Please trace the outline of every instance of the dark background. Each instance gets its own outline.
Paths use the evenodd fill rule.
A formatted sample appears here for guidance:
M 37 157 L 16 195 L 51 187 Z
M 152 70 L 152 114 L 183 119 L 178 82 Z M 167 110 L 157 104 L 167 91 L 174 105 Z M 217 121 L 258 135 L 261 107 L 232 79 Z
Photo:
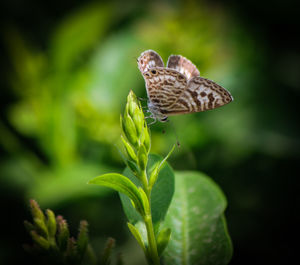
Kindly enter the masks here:
M 142 264 L 135 254 L 137 247 L 130 238 L 117 194 L 82 186 L 89 179 L 98 174 L 122 169 L 123 165 L 113 144 L 120 134 L 118 119 L 130 88 L 140 96 L 145 97 L 144 83 L 136 68 L 135 59 L 143 50 L 151 48 L 160 53 L 165 61 L 171 53 L 185 55 L 198 66 L 202 75 L 223 84 L 232 94 L 235 101 L 227 106 L 210 112 L 171 118 L 182 146 L 170 159 L 170 164 L 177 170 L 200 170 L 211 176 L 222 188 L 228 200 L 227 221 L 235 252 L 230 264 L 288 264 L 297 259 L 298 199 L 300 150 L 298 108 L 300 96 L 300 81 L 299 26 L 299 10 L 293 1 L 167 1 L 160 2 L 144 1 L 112 1 L 108 3 L 88 1 L 13 1 L 3 0 L 0 5 L 1 19 L 1 64 L 0 171 L 1 221 L 0 264 L 17 264 L 31 262 L 30 257 L 22 250 L 22 243 L 31 242 L 23 227 L 23 219 L 29 219 L 28 198 L 35 198 L 44 209 L 49 208 L 68 219 L 71 230 L 75 233 L 80 219 L 89 221 L 92 244 L 101 246 L 108 236 L 116 237 L 120 252 L 132 252 L 129 264 Z M 160 132 L 168 125 L 156 124 L 153 128 L 153 152 L 165 154 L 175 140 L 173 131 L 167 127 L 165 135 Z

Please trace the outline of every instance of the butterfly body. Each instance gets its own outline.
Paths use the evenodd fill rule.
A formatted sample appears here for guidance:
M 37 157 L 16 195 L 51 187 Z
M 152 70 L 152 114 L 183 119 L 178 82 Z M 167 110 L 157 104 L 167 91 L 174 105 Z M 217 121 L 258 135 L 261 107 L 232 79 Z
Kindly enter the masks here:
M 166 121 L 168 116 L 204 111 L 216 108 L 224 105 L 232 101 L 233 99 L 229 92 L 214 82 L 205 78 L 200 77 L 200 73 L 196 67 L 187 59 L 179 55 L 171 55 L 168 60 L 167 67 L 165 67 L 161 58 L 157 53 L 151 50 L 148 50 L 141 54 L 141 55 L 138 59 L 138 66 L 145 80 L 147 93 L 149 98 L 148 105 L 149 110 L 151 113 L 150 117 L 155 120 Z

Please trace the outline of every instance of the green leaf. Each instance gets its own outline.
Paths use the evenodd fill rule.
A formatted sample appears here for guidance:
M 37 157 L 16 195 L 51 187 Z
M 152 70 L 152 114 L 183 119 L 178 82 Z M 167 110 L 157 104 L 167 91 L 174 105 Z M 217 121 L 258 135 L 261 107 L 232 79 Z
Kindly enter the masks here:
M 88 182 L 90 184 L 95 184 L 97 185 L 109 187 L 128 196 L 134 203 L 137 208 L 137 209 L 143 216 L 144 212 L 144 208 L 143 199 L 140 193 L 140 192 L 133 182 L 131 181 L 126 177 L 120 174 L 114 173 L 109 173 L 97 177 L 93 179 Z
M 160 231 L 157 237 L 157 243 L 158 255 L 161 256 L 161 255 L 167 246 L 171 236 L 171 229 L 169 228 L 165 228 Z
M 152 187 L 155 183 L 157 179 L 159 173 L 162 168 L 165 164 L 167 160 L 174 150 L 176 145 L 174 145 L 168 154 L 161 162 L 156 164 L 156 165 L 152 171 L 150 175 L 149 184 L 150 187 L 152 188 Z
M 232 255 L 232 244 L 228 233 L 224 215 L 224 211 L 227 204 L 225 196 L 219 187 L 210 178 L 199 172 L 175 172 L 176 184 L 174 197 L 165 220 L 164 226 L 172 229 L 172 237 L 163 255 L 165 264 L 180 265 L 221 265 L 228 264 Z
M 165 216 L 171 201 L 174 191 L 174 174 L 172 169 L 167 163 L 160 172 L 157 181 L 154 186 L 152 190 L 151 200 L 152 216 L 153 223 L 155 224 L 162 221 Z M 120 196 L 124 211 L 130 223 L 134 224 L 137 222 L 142 220 L 135 210 L 130 201 L 127 197 L 120 193 Z M 162 159 L 160 156 L 151 154 L 149 157 L 147 172 L 151 168 L 153 168 L 153 165 L 161 161 Z M 126 176 L 137 186 L 142 186 L 139 180 L 131 173 L 130 169 L 126 168 L 123 173 Z
M 146 248 L 143 240 L 141 235 L 139 231 L 135 226 L 128 222 L 127 224 L 132 234 L 135 238 L 144 251 L 145 252 L 146 252 Z

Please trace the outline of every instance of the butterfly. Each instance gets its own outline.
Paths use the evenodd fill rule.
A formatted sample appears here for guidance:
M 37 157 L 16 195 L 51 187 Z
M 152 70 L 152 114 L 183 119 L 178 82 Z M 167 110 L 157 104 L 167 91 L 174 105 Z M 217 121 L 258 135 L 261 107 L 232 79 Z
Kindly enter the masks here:
M 147 50 L 142 53 L 138 59 L 138 67 L 144 78 L 148 97 L 148 109 L 150 113 L 150 118 L 163 122 L 167 121 L 168 116 L 199 112 L 214 109 L 229 103 L 233 100 L 231 94 L 224 88 L 212 81 L 202 77 L 200 77 L 200 73 L 196 66 L 188 59 L 180 55 L 170 55 L 167 63 L 167 67 L 165 67 L 162 59 L 159 54 L 152 50 Z

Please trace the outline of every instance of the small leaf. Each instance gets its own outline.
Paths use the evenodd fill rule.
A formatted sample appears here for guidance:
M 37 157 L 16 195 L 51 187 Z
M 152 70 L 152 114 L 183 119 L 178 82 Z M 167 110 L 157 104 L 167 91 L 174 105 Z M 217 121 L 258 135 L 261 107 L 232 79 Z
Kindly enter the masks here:
M 157 237 L 157 243 L 158 255 L 161 256 L 161 255 L 167 246 L 171 236 L 171 229 L 169 228 L 165 228 L 167 229 L 162 229 L 159 233 Z
M 146 254 L 146 248 L 143 240 L 141 235 L 139 231 L 135 226 L 128 222 L 127 224 L 131 232 L 137 241 L 144 251 Z
M 109 173 L 97 177 L 93 179 L 88 182 L 90 184 L 94 184 L 109 187 L 128 196 L 134 203 L 137 209 L 140 213 L 141 215 L 145 215 L 144 214 L 143 200 L 140 193 L 138 189 L 133 182 L 126 177 L 120 174 L 114 173 Z
M 230 261 L 232 254 L 232 244 L 227 229 L 224 216 L 224 211 L 226 207 L 226 199 L 220 188 L 208 177 L 198 172 L 176 172 L 176 185 L 174 197 L 163 225 L 172 229 L 172 237 L 168 245 L 163 254 L 165 264 L 179 265 L 183 264 L 194 265 L 225 265 Z
M 174 144 L 172 148 L 166 157 L 159 163 L 157 163 L 153 170 L 152 170 L 149 181 L 149 186 L 152 188 L 156 181 L 159 173 L 162 168 L 165 164 L 165 163 L 174 150 L 175 149 L 175 145 Z

